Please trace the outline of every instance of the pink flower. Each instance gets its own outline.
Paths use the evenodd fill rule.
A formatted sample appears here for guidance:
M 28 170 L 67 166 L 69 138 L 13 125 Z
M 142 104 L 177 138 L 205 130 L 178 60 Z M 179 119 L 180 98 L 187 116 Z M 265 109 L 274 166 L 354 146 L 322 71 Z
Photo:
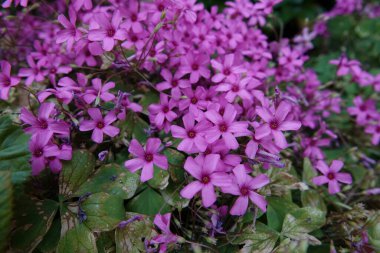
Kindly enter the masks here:
M 25 83 L 28 87 L 29 86 L 33 83 L 33 81 L 39 82 L 43 81 L 46 75 L 47 75 L 47 71 L 46 70 L 42 70 L 44 63 L 43 61 L 40 61 L 36 64 L 32 56 L 28 56 L 27 59 L 27 63 L 29 64 L 30 68 L 21 68 L 18 75 L 21 77 L 27 77 Z
M 202 198 L 202 202 L 205 207 L 209 207 L 216 202 L 216 196 L 214 186 L 222 187 L 230 184 L 230 178 L 227 173 L 221 172 L 217 172 L 217 166 L 220 159 L 220 156 L 216 154 L 211 154 L 206 156 L 197 156 L 195 159 L 191 157 L 187 158 L 184 166 L 185 170 L 193 176 L 198 181 L 193 181 L 180 191 L 180 195 L 186 199 L 190 199 L 194 197 L 194 195 L 201 191 Z
M 271 134 L 275 140 L 275 144 L 281 148 L 285 148 L 287 146 L 287 142 L 285 136 L 281 131 L 294 130 L 298 130 L 301 126 L 301 122 L 297 121 L 287 120 L 286 119 L 291 109 L 291 105 L 286 102 L 282 101 L 273 114 L 267 107 L 260 107 L 256 109 L 257 114 L 266 122 L 261 126 L 256 129 L 256 133 L 255 135 L 256 139 L 261 139 Z
M 253 81 L 252 78 L 246 77 L 242 79 L 239 78 L 241 77 L 235 76 L 230 76 L 232 77 L 226 79 L 224 83 L 219 84 L 216 89 L 218 91 L 226 92 L 226 93 L 225 97 L 227 101 L 231 103 L 234 102 L 234 101 L 237 96 L 241 98 L 242 99 L 248 100 L 252 100 L 252 96 L 247 90 L 247 85 L 248 85 Z M 260 83 L 259 82 L 256 86 L 260 85 Z
M 93 8 L 92 1 L 93 0 L 73 0 L 73 5 L 76 11 L 79 11 L 83 6 L 85 10 L 91 10 Z
M 162 233 L 158 235 L 151 239 L 150 243 L 157 244 L 161 244 L 160 247 L 160 252 L 166 252 L 167 246 L 167 244 L 173 243 L 177 242 L 178 236 L 174 234 L 170 231 L 170 225 L 171 213 L 167 213 L 167 214 L 160 215 L 162 214 L 157 214 L 154 219 L 154 224 L 160 229 Z
M 52 155 L 48 157 L 47 162 L 50 168 L 53 173 L 58 173 L 60 172 L 62 168 L 62 164 L 61 160 L 71 160 L 72 158 L 72 147 L 69 145 L 63 145 L 60 147 L 58 147 L 58 154 L 56 155 Z
M 82 34 L 76 27 L 76 23 L 77 17 L 75 10 L 71 7 L 69 9 L 69 20 L 62 14 L 58 15 L 58 20 L 60 23 L 65 29 L 58 32 L 56 42 L 59 44 L 66 42 L 67 42 L 67 50 L 70 51 L 75 42 L 76 42 L 81 38 Z
M 211 60 L 211 64 L 213 68 L 219 72 L 220 73 L 216 73 L 212 78 L 212 82 L 218 83 L 229 77 L 234 74 L 239 74 L 245 71 L 241 66 L 233 66 L 234 62 L 234 54 L 229 54 L 225 56 L 225 58 L 223 64 L 218 61 L 214 60 Z
M 143 11 L 139 11 L 139 5 L 138 1 L 134 0 L 132 0 L 128 2 L 128 8 L 125 14 L 127 18 L 127 20 L 123 23 L 122 23 L 121 27 L 126 29 L 127 31 L 131 30 L 135 33 L 139 33 L 143 32 L 143 27 L 142 23 L 146 18 L 146 13 Z
M 4 61 L 0 61 L 1 72 L 0 75 L 0 99 L 7 100 L 9 95 L 9 92 L 10 88 L 16 86 L 20 81 L 21 80 L 17 77 L 12 77 L 11 74 L 11 66 L 9 62 L 2 60 Z
M 184 128 L 175 125 L 171 126 L 171 129 L 173 137 L 183 139 L 179 145 L 178 145 L 177 149 L 191 154 L 191 153 L 204 152 L 207 147 L 207 143 L 204 136 L 206 130 L 212 126 L 208 121 L 204 120 L 195 125 L 195 121 L 194 117 L 190 112 L 183 117 Z
M 119 28 L 122 18 L 118 10 L 113 13 L 111 23 L 107 16 L 103 13 L 99 13 L 93 16 L 100 28 L 90 30 L 88 34 L 88 39 L 91 41 L 102 41 L 103 49 L 106 51 L 110 51 L 114 48 L 116 40 L 126 40 L 126 31 Z
M 25 108 L 22 108 L 21 111 L 20 120 L 31 126 L 25 128 L 25 131 L 34 135 L 37 134 L 43 135 L 47 135 L 51 133 L 60 134 L 67 136 L 69 136 L 69 126 L 66 122 L 54 120 L 53 118 L 50 118 L 53 113 L 54 115 L 55 106 L 52 102 L 47 102 L 41 104 L 38 111 L 38 115 L 36 116 Z
M 372 134 L 372 138 L 371 140 L 372 144 L 376 146 L 377 145 L 380 143 L 380 120 L 379 118 L 376 122 L 375 120 L 375 124 L 370 124 L 366 126 L 365 131 L 366 133 L 371 134 Z
M 359 96 L 355 97 L 353 102 L 355 107 L 351 107 L 347 108 L 348 113 L 353 116 L 356 116 L 356 120 L 357 124 L 361 125 L 365 125 L 370 119 L 375 117 L 377 113 L 376 108 L 376 103 L 375 101 L 370 99 L 365 101 Z
M 38 133 L 32 136 L 32 137 L 29 144 L 29 148 L 31 152 L 32 156 L 31 160 L 32 168 L 32 175 L 34 176 L 39 174 L 46 166 L 47 161 L 50 157 L 54 157 L 59 155 L 59 149 L 56 145 L 50 144 L 48 144 L 52 136 L 52 132 L 48 132 L 50 133 Z
M 330 166 L 330 168 L 325 162 L 321 160 L 319 160 L 315 168 L 324 174 L 322 176 L 318 176 L 313 178 L 312 181 L 315 185 L 320 185 L 328 183 L 328 192 L 331 194 L 335 194 L 339 192 L 340 192 L 340 187 L 338 182 L 340 182 L 346 184 L 351 184 L 352 182 L 352 178 L 350 174 L 348 173 L 339 173 L 343 166 L 344 165 L 342 161 L 338 160 L 333 160 Z
M 337 65 L 338 67 L 337 75 L 340 76 L 342 76 L 350 74 L 357 74 L 361 72 L 360 66 L 360 62 L 359 62 L 355 60 L 349 60 L 346 56 L 342 56 L 342 57 L 336 60 L 331 60 L 329 63 L 333 65 Z
M 162 93 L 160 95 L 160 104 L 153 104 L 149 106 L 148 110 L 153 120 L 152 120 L 157 127 L 161 128 L 164 124 L 165 121 L 171 122 L 175 119 L 177 118 L 177 113 L 173 112 L 173 108 L 176 106 L 176 102 L 168 97 L 166 94 Z
M 201 76 L 207 79 L 210 77 L 210 70 L 208 69 L 209 57 L 206 55 L 202 54 L 196 55 L 192 55 L 194 54 L 190 53 L 185 56 L 182 59 L 181 65 L 178 71 L 180 76 L 182 76 L 186 74 L 190 74 L 190 82 L 193 83 L 197 83 L 199 80 Z
M 153 178 L 154 173 L 153 166 L 155 165 L 162 169 L 167 170 L 168 166 L 167 158 L 163 155 L 159 154 L 160 151 L 161 141 L 159 138 L 149 138 L 144 149 L 137 140 L 133 139 L 130 143 L 128 151 L 136 157 L 136 158 L 126 161 L 124 165 L 129 170 L 133 173 L 142 168 L 141 179 L 142 182 L 145 182 Z
M 83 120 L 80 124 L 80 131 L 89 131 L 93 130 L 92 135 L 91 137 L 94 142 L 98 143 L 102 143 L 103 141 L 103 134 L 105 134 L 111 137 L 114 137 L 119 134 L 120 130 L 118 128 L 111 125 L 117 119 L 114 113 L 115 112 L 110 112 L 103 118 L 100 109 L 96 108 L 90 108 L 89 110 L 88 108 L 88 113 L 92 119 L 93 120 Z
M 181 89 L 187 88 L 191 85 L 189 81 L 185 79 L 181 79 L 181 78 L 177 71 L 173 76 L 171 73 L 168 69 L 162 69 L 161 74 L 165 81 L 158 83 L 156 86 L 159 91 L 163 91 L 169 89 L 170 89 L 171 95 L 174 98 L 179 99 L 181 95 Z
M 221 137 L 224 141 L 226 146 L 231 149 L 238 149 L 239 145 L 236 139 L 236 137 L 249 135 L 249 133 L 247 130 L 248 126 L 248 122 L 235 122 L 235 120 L 237 113 L 236 109 L 230 104 L 227 104 L 223 116 L 214 110 L 210 110 L 205 113 L 205 117 L 215 125 L 211 129 L 207 131 L 206 135 L 206 139 L 209 143 L 213 143 Z
M 28 4 L 28 0 L 15 0 L 14 3 L 15 1 L 15 6 L 18 6 L 19 4 L 23 7 L 26 7 Z M 11 5 L 13 1 L 14 0 L 6 0 L 2 5 L 3 8 L 9 8 Z
M 94 102 L 97 98 L 99 98 L 105 102 L 108 102 L 115 99 L 115 95 L 111 94 L 113 93 L 108 92 L 109 90 L 115 87 L 115 83 L 113 82 L 108 82 L 103 85 L 101 79 L 97 78 L 96 78 L 92 80 L 92 89 L 86 89 L 84 96 L 83 94 L 83 99 L 84 99 L 86 103 L 90 104 Z
M 244 215 L 247 209 L 248 205 L 249 199 L 256 205 L 264 212 L 266 211 L 266 207 L 267 203 L 264 197 L 260 195 L 256 192 L 258 189 L 263 187 L 268 184 L 269 184 L 270 180 L 266 175 L 262 174 L 254 178 L 247 174 L 244 165 L 240 164 L 233 169 L 234 180 L 233 183 L 226 187 L 221 188 L 223 192 L 228 193 L 239 196 L 230 210 L 230 214 L 235 215 Z

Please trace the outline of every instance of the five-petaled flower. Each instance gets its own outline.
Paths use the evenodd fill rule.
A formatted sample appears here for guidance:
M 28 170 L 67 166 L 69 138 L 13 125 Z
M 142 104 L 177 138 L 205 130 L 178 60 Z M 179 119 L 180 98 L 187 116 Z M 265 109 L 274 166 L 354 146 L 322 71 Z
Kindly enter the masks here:
M 162 169 L 167 170 L 168 166 L 168 162 L 166 156 L 159 154 L 161 147 L 161 140 L 157 138 L 149 138 L 146 143 L 145 150 L 137 140 L 133 139 L 130 143 L 128 151 L 136 157 L 136 158 L 129 160 L 125 161 L 125 167 L 133 173 L 142 168 L 141 181 L 144 182 L 149 180 L 153 178 L 154 172 L 154 165 Z
M 315 167 L 324 175 L 321 176 L 313 177 L 312 182 L 316 185 L 328 184 L 328 192 L 331 194 L 335 194 L 341 191 L 340 190 L 339 182 L 346 184 L 351 184 L 352 182 L 352 178 L 350 174 L 348 173 L 343 173 L 339 172 L 343 167 L 343 162 L 339 160 L 333 160 L 330 166 L 327 165 L 324 161 L 320 160 Z

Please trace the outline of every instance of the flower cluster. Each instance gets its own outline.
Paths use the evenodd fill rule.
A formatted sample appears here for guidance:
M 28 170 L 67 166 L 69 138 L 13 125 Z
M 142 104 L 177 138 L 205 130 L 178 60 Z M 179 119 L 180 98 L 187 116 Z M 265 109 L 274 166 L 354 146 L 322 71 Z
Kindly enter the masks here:
M 31 135 L 30 143 L 32 174 L 37 175 L 47 167 L 57 174 L 62 168 L 62 160 L 70 160 L 75 149 L 85 148 L 111 158 L 114 153 L 123 153 L 120 159 L 131 173 L 141 170 L 140 182 L 149 184 L 154 177 L 156 168 L 171 172 L 170 158 L 163 152 L 169 148 L 185 156 L 182 171 L 186 172 L 179 192 L 182 198 L 196 202 L 199 195 L 203 207 L 215 210 L 222 207 L 232 215 L 241 216 L 252 210 L 266 212 L 268 189 L 271 184 L 271 174 L 286 166 L 283 158 L 287 152 L 309 158 L 314 166 L 322 175 L 313 178 L 314 187 L 328 183 L 328 192 L 333 195 L 341 191 L 339 183 L 352 184 L 352 177 L 347 173 L 341 172 L 343 161 L 334 160 L 329 168 L 323 148 L 330 147 L 338 138 L 327 121 L 330 116 L 341 112 L 343 105 L 339 93 L 326 87 L 318 78 L 317 73 L 305 64 L 309 58 L 307 54 L 313 47 L 312 39 L 325 34 L 324 26 L 327 19 L 362 9 L 361 1 L 338 1 L 335 7 L 313 29 L 305 28 L 301 34 L 292 39 L 271 40 L 262 29 L 273 9 L 282 0 L 261 0 L 254 3 L 248 0 L 229 1 L 222 11 L 213 6 L 210 11 L 193 0 L 117 1 L 74 0 L 70 1 L 57 1 L 48 6 L 58 11 L 58 15 L 47 7 L 46 14 L 54 17 L 54 22 L 46 22 L 25 11 L 14 18 L 26 25 L 16 30 L 16 22 L 2 19 L 6 33 L 21 44 L 29 45 L 19 52 L 12 51 L 12 44 L 2 55 L 0 79 L 0 98 L 9 101 L 27 92 L 28 104 L 21 109 L 20 119 L 26 133 Z M 373 99 L 366 100 L 358 96 L 347 110 L 372 138 L 373 146 L 380 143 L 380 114 Z M 380 92 L 380 75 L 375 76 L 362 69 L 360 62 L 343 56 L 329 63 L 337 66 L 337 77 L 351 76 L 351 81 L 358 83 L 361 87 L 372 86 L 375 92 Z M 154 222 L 163 233 L 151 239 L 151 244 L 159 244 L 163 253 L 169 244 L 177 242 L 178 237 L 170 231 L 170 213 L 156 216 Z M 14 5 L 28 6 L 28 1 L 14 1 Z M 222 205 L 224 197 L 233 200 L 231 205 Z M 144 122 L 145 129 L 139 129 L 136 118 Z M 8 0 L 2 6 L 7 9 L 13 3 Z M 23 36 L 24 31 L 31 31 L 29 36 Z

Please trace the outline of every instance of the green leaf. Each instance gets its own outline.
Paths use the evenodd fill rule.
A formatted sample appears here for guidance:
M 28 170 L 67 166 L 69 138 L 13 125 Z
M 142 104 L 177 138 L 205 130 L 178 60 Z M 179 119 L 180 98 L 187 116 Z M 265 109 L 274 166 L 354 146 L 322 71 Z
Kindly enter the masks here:
M 72 196 L 74 192 L 76 192 L 79 187 L 85 182 L 92 173 L 94 169 L 95 165 L 95 160 L 94 156 L 90 152 L 83 150 L 75 150 L 73 154 L 72 160 L 63 163 L 63 168 L 60 174 L 59 181 L 59 191 L 60 195 L 63 195 L 66 199 Z
M 309 207 L 316 208 L 322 211 L 326 214 L 327 212 L 327 208 L 325 203 L 323 199 L 319 193 L 310 189 L 310 190 L 301 192 L 301 200 L 304 207 L 308 206 Z
M 168 186 L 163 191 L 162 189 L 161 194 L 166 203 L 180 210 L 183 208 L 187 207 L 190 201 L 189 199 L 182 198 L 179 193 L 180 193 L 180 191 L 183 187 L 183 185 L 178 185 L 173 182 L 170 182 Z
M 166 148 L 163 152 L 163 154 L 167 157 L 169 165 L 168 171 L 172 180 L 177 183 L 185 181 L 184 180 L 184 171 L 183 167 L 185 159 L 185 155 L 180 152 L 174 149 L 170 148 Z
M 278 232 L 263 224 L 264 223 L 257 222 L 254 230 L 250 227 L 245 229 L 237 236 L 232 240 L 231 244 L 245 244 L 241 252 L 247 252 L 268 253 L 272 252 L 279 237 L 279 233 Z
M 47 199 L 41 201 L 25 197 L 25 198 L 18 202 L 15 209 L 16 213 L 15 217 L 16 225 L 16 230 L 13 231 L 11 237 L 11 247 L 14 252 L 32 252 L 42 240 L 45 235 L 48 231 L 51 225 L 55 215 L 58 207 L 58 203 L 54 201 Z
M 52 224 L 51 227 L 37 248 L 40 252 L 46 253 L 51 252 L 55 252 L 57 246 L 59 242 L 60 238 L 61 223 L 59 219 L 55 219 Z
M 123 201 L 120 197 L 108 194 L 109 193 L 96 193 L 89 196 L 80 206 L 86 214 L 87 218 L 83 223 L 93 231 L 109 231 L 115 228 L 124 217 L 125 209 L 124 211 Z
M 294 240 L 308 240 L 311 244 L 316 244 L 321 243 L 317 239 L 307 234 L 319 228 L 325 224 L 326 220 L 324 212 L 318 209 L 309 207 L 305 207 L 293 211 L 287 214 L 285 217 L 282 229 L 282 235 Z
M 135 193 L 140 181 L 138 174 L 132 173 L 127 170 L 116 164 L 108 164 L 99 168 L 94 175 L 83 184 L 82 184 L 78 190 L 75 194 L 75 196 L 81 196 L 87 193 L 94 193 L 103 192 L 111 194 L 109 195 L 117 196 L 123 199 L 128 199 L 134 196 Z
M 11 179 L 11 171 L 0 171 L 0 252 L 6 249 L 5 248 L 8 243 L 8 237 L 10 230 L 11 226 L 12 212 L 12 195 L 13 189 Z
M 156 189 L 161 190 L 165 189 L 168 185 L 169 181 L 169 174 L 167 170 L 165 170 L 161 169 L 156 166 L 154 166 L 154 177 L 148 181 L 148 183 L 152 188 Z
M 139 213 L 149 215 L 154 215 L 158 213 L 165 213 L 170 211 L 169 207 L 165 202 L 162 196 L 150 187 L 148 187 L 144 190 L 138 195 L 128 202 L 126 207 L 127 211 Z
M 283 221 L 287 213 L 299 208 L 296 204 L 285 199 L 280 197 L 267 197 L 268 204 L 267 213 L 266 212 L 269 227 L 276 230 L 277 231 L 281 231 Z
M 129 138 L 133 138 L 138 140 L 140 142 L 145 142 L 148 138 L 148 134 L 144 131 L 149 128 L 149 124 L 144 120 L 136 113 L 131 111 L 127 113 L 125 122 L 123 126 L 122 125 L 123 128 L 129 136 Z
M 377 213 L 374 219 L 369 223 L 368 228 L 368 233 L 369 241 L 374 248 L 376 253 L 380 251 L 380 213 Z
M 311 179 L 316 176 L 318 175 L 316 171 L 313 167 L 309 158 L 304 158 L 303 165 L 303 172 L 302 177 L 303 181 L 310 185 L 312 184 Z
M 144 240 L 149 240 L 156 234 L 153 228 L 153 224 L 150 218 L 146 216 L 134 213 L 126 213 L 126 220 L 127 220 L 137 215 L 141 216 L 141 218 L 137 220 L 131 222 L 122 228 L 117 228 L 115 232 L 116 253 L 122 253 L 126 252 L 131 253 L 135 253 L 146 252 L 144 244 Z
M 295 253 L 306 253 L 308 249 L 308 241 L 306 240 L 292 240 L 289 238 L 285 238 L 280 244 L 274 251 L 276 253 L 290 253 L 288 252 Z
M 59 242 L 57 249 L 57 253 L 93 253 L 97 253 L 96 241 L 94 236 L 88 228 L 83 224 L 81 224 L 71 229 L 63 236 Z
M 0 171 L 5 170 L 10 170 L 12 174 L 12 184 L 18 184 L 24 182 L 31 173 L 31 168 L 28 161 L 30 157 L 30 153 L 28 147 L 28 141 L 30 137 L 24 133 L 20 126 L 14 125 L 10 117 L 8 116 L 2 116 L 0 119 Z
M 151 91 L 152 92 L 147 92 L 145 93 L 143 98 L 141 99 L 139 104 L 143 107 L 143 112 L 147 114 L 148 113 L 148 109 L 149 105 L 154 104 L 159 102 L 159 94 L 157 92 Z

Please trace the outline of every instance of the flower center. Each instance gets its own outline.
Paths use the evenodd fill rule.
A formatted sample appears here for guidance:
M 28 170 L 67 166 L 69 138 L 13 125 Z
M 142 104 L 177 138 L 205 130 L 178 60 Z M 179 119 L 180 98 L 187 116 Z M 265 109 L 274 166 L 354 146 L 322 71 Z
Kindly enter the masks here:
M 209 176 L 203 176 L 202 178 L 202 182 L 203 184 L 207 184 L 211 181 L 210 180 Z
M 247 196 L 249 192 L 249 189 L 247 187 L 243 186 L 240 190 L 241 195 L 243 196 Z
M 376 132 L 379 133 L 380 133 L 380 126 L 376 128 Z
M 33 155 L 36 157 L 41 157 L 43 155 L 43 151 L 40 149 L 38 149 L 34 151 Z
M 191 67 L 193 71 L 194 70 L 195 71 L 199 69 L 199 65 L 195 63 L 193 63 Z
M 168 106 L 164 106 L 163 108 L 163 112 L 166 113 L 170 112 L 169 111 L 169 110 Z
M 149 162 L 153 161 L 153 155 L 149 153 L 145 154 L 145 157 L 144 157 L 147 162 Z
M 362 111 L 366 111 L 366 109 L 367 109 L 365 105 L 362 105 L 358 108 Z
M 276 129 L 280 126 L 279 125 L 277 120 L 272 120 L 270 123 L 270 128 L 272 129 Z
M 57 69 L 53 67 L 53 68 L 50 69 L 50 73 L 53 74 L 55 74 L 57 71 Z
M 223 74 L 227 76 L 231 74 L 231 73 L 230 69 L 226 68 L 228 69 L 224 69 Z
M 138 21 L 137 20 L 137 16 L 134 12 L 131 16 L 131 20 L 134 22 Z
M 39 120 L 40 126 L 42 129 L 47 129 L 48 128 L 48 124 L 47 124 L 46 120 Z
M 109 37 L 113 37 L 115 34 L 115 30 L 113 28 L 109 28 L 107 31 L 107 36 Z
M 177 87 L 178 85 L 178 81 L 176 80 L 172 80 L 172 87 Z
M 131 38 L 132 43 L 133 42 L 136 42 L 138 39 L 139 38 L 135 35 L 134 34 Z
M 335 177 L 334 173 L 330 172 L 327 174 L 327 178 L 330 180 L 336 179 L 335 178 Z
M 223 124 L 219 125 L 219 130 L 222 132 L 226 132 L 228 128 L 226 124 L 225 123 L 221 123 Z
M 159 6 L 158 4 L 158 9 L 159 11 L 163 11 L 165 7 L 161 4 Z
M 192 99 L 191 97 L 191 102 L 192 104 L 196 104 L 198 101 L 199 100 L 195 97 L 193 97 Z
M 105 125 L 104 122 L 100 121 L 101 122 L 98 122 L 96 126 L 98 126 L 96 127 L 100 129 L 104 128 Z
M 194 138 L 196 135 L 195 131 L 191 130 L 188 132 L 188 137 L 190 138 Z
M 204 153 L 206 155 L 207 155 L 211 154 L 211 150 L 207 148 Z
M 232 87 L 232 91 L 234 92 L 238 92 L 239 90 L 239 86 L 235 85 Z
M 152 49 L 149 54 L 152 58 L 153 57 L 156 55 L 156 51 L 153 49 Z

